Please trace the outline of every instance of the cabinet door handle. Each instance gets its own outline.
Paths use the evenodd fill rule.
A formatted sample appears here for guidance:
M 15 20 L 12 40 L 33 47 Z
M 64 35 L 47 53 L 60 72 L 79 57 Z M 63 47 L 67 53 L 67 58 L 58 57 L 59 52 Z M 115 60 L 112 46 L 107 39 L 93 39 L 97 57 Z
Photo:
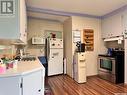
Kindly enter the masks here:
M 20 88 L 24 87 L 23 86 L 22 82 L 21 84 L 20 82 Z
M 41 89 L 39 89 L 38 92 L 41 92 Z

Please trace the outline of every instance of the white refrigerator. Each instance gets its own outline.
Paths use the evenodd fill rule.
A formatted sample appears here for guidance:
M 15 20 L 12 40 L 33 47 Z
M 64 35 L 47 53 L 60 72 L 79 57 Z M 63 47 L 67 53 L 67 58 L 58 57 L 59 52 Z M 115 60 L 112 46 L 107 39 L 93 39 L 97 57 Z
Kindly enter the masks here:
M 48 67 L 48 76 L 56 75 L 64 73 L 63 72 L 63 40 L 62 39 L 52 38 L 48 38 L 47 40 L 47 44 L 46 49 L 47 47 L 47 53 Z

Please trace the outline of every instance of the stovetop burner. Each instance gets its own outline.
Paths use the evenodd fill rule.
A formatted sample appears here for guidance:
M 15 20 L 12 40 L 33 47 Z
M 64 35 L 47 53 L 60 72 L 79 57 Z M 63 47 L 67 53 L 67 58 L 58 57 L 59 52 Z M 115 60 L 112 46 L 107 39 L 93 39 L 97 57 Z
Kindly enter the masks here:
M 35 61 L 36 59 L 36 57 L 34 56 L 25 56 L 20 59 L 23 61 Z

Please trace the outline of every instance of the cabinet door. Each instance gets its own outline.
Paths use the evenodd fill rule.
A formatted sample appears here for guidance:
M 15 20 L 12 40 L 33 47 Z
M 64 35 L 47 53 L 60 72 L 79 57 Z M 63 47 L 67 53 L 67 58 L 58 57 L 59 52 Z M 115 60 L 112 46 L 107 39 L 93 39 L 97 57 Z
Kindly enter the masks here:
M 14 40 L 18 40 L 17 41 L 19 40 L 26 43 L 26 40 L 27 36 L 25 32 L 26 26 L 27 25 L 26 22 L 26 11 L 25 0 L 13 0 L 14 2 L 12 5 L 13 12 L 11 13 L 13 14 L 4 14 L 0 15 L 0 39 L 7 39 L 9 42 L 9 40 L 13 40 L 15 42 Z M 6 1 L 4 2 L 8 4 Z M 9 6 L 11 6 L 10 4 Z M 14 9 L 13 7 L 14 5 Z M 5 9 L 4 7 L 3 9 Z
M 13 14 L 8 15 L 10 14 L 4 14 L 6 15 L 2 14 L 4 15 L 0 15 L 0 39 L 17 39 L 18 38 L 20 33 L 19 32 L 19 25 L 18 27 L 19 23 L 19 7 L 18 6 L 19 0 L 14 0 L 13 0 L 15 4 L 14 3 L 15 7 L 14 5 L 14 9 L 12 13 Z M 21 1 L 23 0 L 20 0 Z
M 123 35 L 122 30 L 122 16 L 120 12 L 119 14 L 117 14 L 113 16 L 112 17 L 112 27 L 111 36 L 119 36 Z
M 22 82 L 23 80 L 23 95 L 45 95 L 43 93 L 45 92 L 42 92 L 43 88 L 42 90 L 42 85 L 45 85 L 43 84 L 42 83 L 42 72 L 40 71 L 38 71 L 33 73 L 23 76 Z
M 127 64 L 127 39 L 125 39 L 124 42 L 124 47 L 125 51 L 124 49 L 125 53 L 124 52 L 125 59 L 124 57 L 125 61 L 124 59 L 125 63 L 125 75 L 124 73 L 125 77 L 124 82 L 125 83 L 127 84 L 127 67 L 126 69 L 127 65 L 126 62 Z
M 127 11 L 123 13 L 123 19 L 122 17 L 123 27 L 123 32 L 126 32 L 127 34 Z
M 7 77 L 5 78 L 0 78 L 0 95 L 21 95 L 21 90 L 20 86 L 21 82 L 21 78 L 19 77 Z
M 110 17 L 108 18 L 104 18 L 102 21 L 102 38 L 109 38 L 111 36 L 112 26 L 112 18 Z
M 26 40 L 27 36 L 26 33 L 27 35 L 26 30 L 26 24 L 27 26 L 26 21 L 26 9 L 25 0 L 20 0 L 20 40 L 24 42 L 26 45 L 27 39 Z
M 123 35 L 122 26 L 122 14 L 120 13 L 115 15 L 114 15 L 103 19 L 102 22 L 102 38 L 107 38 L 119 36 Z

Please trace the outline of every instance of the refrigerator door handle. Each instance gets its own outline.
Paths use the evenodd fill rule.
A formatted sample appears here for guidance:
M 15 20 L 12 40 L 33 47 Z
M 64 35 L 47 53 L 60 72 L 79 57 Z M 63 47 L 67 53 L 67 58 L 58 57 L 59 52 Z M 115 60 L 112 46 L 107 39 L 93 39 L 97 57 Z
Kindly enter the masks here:
M 47 60 L 49 60 L 50 54 L 50 40 L 51 39 L 47 38 Z
M 50 41 L 49 43 L 48 52 L 49 50 L 48 55 L 48 61 L 50 57 Z
M 50 58 L 50 50 L 49 48 L 48 57 L 48 61 Z

